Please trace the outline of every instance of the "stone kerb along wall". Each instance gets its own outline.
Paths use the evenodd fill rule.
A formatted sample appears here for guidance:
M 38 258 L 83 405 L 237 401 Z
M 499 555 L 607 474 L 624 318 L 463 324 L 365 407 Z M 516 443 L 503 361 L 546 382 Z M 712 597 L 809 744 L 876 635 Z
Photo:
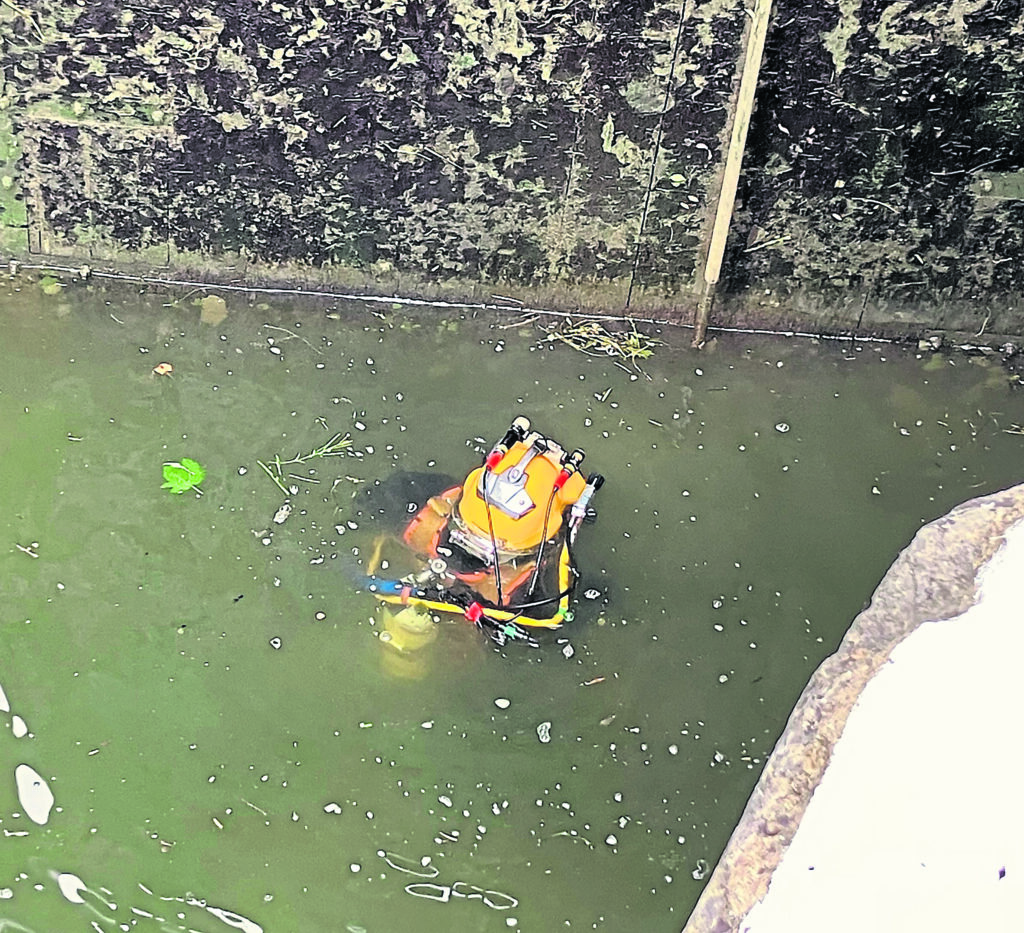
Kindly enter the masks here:
M 436 0 L 198 0 L 52 2 L 21 0 L 0 5 L 0 154 L 5 180 L 0 216 L 8 249 L 26 241 L 31 252 L 117 260 L 130 254 L 154 264 L 186 264 L 208 259 L 235 267 L 290 272 L 364 286 L 460 296 L 506 290 L 566 305 L 669 304 L 691 281 L 746 19 L 741 0 Z
M 978 570 L 995 554 L 1007 529 L 1024 517 L 1024 484 L 960 505 L 945 516 L 923 527 L 888 571 L 873 596 L 869 607 L 857 616 L 835 654 L 824 661 L 803 691 L 715 870 L 685 928 L 683 933 L 731 933 L 742 929 L 742 921 L 766 893 L 771 880 L 831 759 L 832 751 L 861 692 L 899 643 L 924 622 L 946 620 L 960 615 L 976 603 Z

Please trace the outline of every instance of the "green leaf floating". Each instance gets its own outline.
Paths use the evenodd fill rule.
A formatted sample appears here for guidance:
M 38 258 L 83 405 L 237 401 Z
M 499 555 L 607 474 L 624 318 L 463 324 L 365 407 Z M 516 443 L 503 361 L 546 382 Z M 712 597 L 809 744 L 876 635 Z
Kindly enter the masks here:
M 193 489 L 202 495 L 202 490 L 197 487 L 205 479 L 205 469 L 195 460 L 183 457 L 181 461 L 167 462 L 163 463 L 163 476 L 165 481 L 160 488 L 166 488 L 173 494 L 182 494 Z

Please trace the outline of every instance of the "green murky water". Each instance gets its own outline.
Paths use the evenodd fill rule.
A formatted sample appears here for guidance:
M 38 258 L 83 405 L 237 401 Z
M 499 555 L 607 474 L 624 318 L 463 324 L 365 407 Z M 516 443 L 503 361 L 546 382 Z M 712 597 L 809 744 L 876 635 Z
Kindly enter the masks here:
M 986 359 L 926 357 L 896 349 L 726 338 L 701 356 L 685 349 L 688 333 L 670 334 L 641 377 L 559 345 L 540 348 L 532 326 L 501 328 L 461 311 L 350 310 L 334 321 L 323 304 L 228 294 L 228 317 L 205 325 L 186 291 L 73 283 L 51 296 L 28 277 L 4 282 L 0 300 L 0 682 L 6 695 L 0 788 L 0 927 L 19 931 L 297 931 L 679 930 L 685 921 L 799 692 L 917 527 L 961 501 L 1020 480 L 1024 400 Z M 464 474 L 519 412 L 566 444 L 588 449 L 587 467 L 608 477 L 578 548 L 586 590 L 574 622 L 539 649 L 496 649 L 465 622 L 447 621 L 420 655 L 398 659 L 380 640 L 377 608 L 351 581 L 371 542 L 352 497 L 359 483 L 406 469 Z M 352 455 L 303 466 L 287 523 L 270 521 L 284 498 L 255 461 L 310 450 L 338 431 L 352 434 Z M 163 461 L 194 457 L 208 470 L 201 497 L 161 491 Z M 25 763 L 55 799 L 44 823 L 33 821 L 14 774 Z M 150 373 L 163 360 L 175 365 L 171 378 Z

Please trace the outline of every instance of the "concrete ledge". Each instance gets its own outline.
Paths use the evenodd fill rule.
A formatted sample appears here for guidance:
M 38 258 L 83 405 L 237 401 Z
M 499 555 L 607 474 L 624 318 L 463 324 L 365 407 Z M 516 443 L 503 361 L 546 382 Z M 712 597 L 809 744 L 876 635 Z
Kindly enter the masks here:
M 835 654 L 822 663 L 801 695 L 715 871 L 685 927 L 683 933 L 727 933 L 740 930 L 744 918 L 765 895 L 773 875 L 796 832 L 859 696 L 899 643 L 924 622 L 947 620 L 963 613 L 977 602 L 978 571 L 993 556 L 1008 528 L 1024 516 L 1024 485 L 967 502 L 921 529 L 886 574 L 873 597 L 870 606 L 857 616 Z

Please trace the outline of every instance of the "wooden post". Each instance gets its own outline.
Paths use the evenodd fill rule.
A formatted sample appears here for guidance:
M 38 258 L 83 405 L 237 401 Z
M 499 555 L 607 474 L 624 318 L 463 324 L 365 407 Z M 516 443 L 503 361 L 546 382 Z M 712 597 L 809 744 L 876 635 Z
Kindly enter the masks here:
M 741 170 L 747 135 L 755 101 L 758 79 L 767 31 L 772 9 L 772 0 L 756 0 L 748 33 L 742 73 L 733 115 L 730 142 L 725 164 L 713 228 L 703 269 L 703 285 L 695 316 L 693 346 L 700 347 L 704 343 L 712 309 L 735 203 L 736 191 Z

